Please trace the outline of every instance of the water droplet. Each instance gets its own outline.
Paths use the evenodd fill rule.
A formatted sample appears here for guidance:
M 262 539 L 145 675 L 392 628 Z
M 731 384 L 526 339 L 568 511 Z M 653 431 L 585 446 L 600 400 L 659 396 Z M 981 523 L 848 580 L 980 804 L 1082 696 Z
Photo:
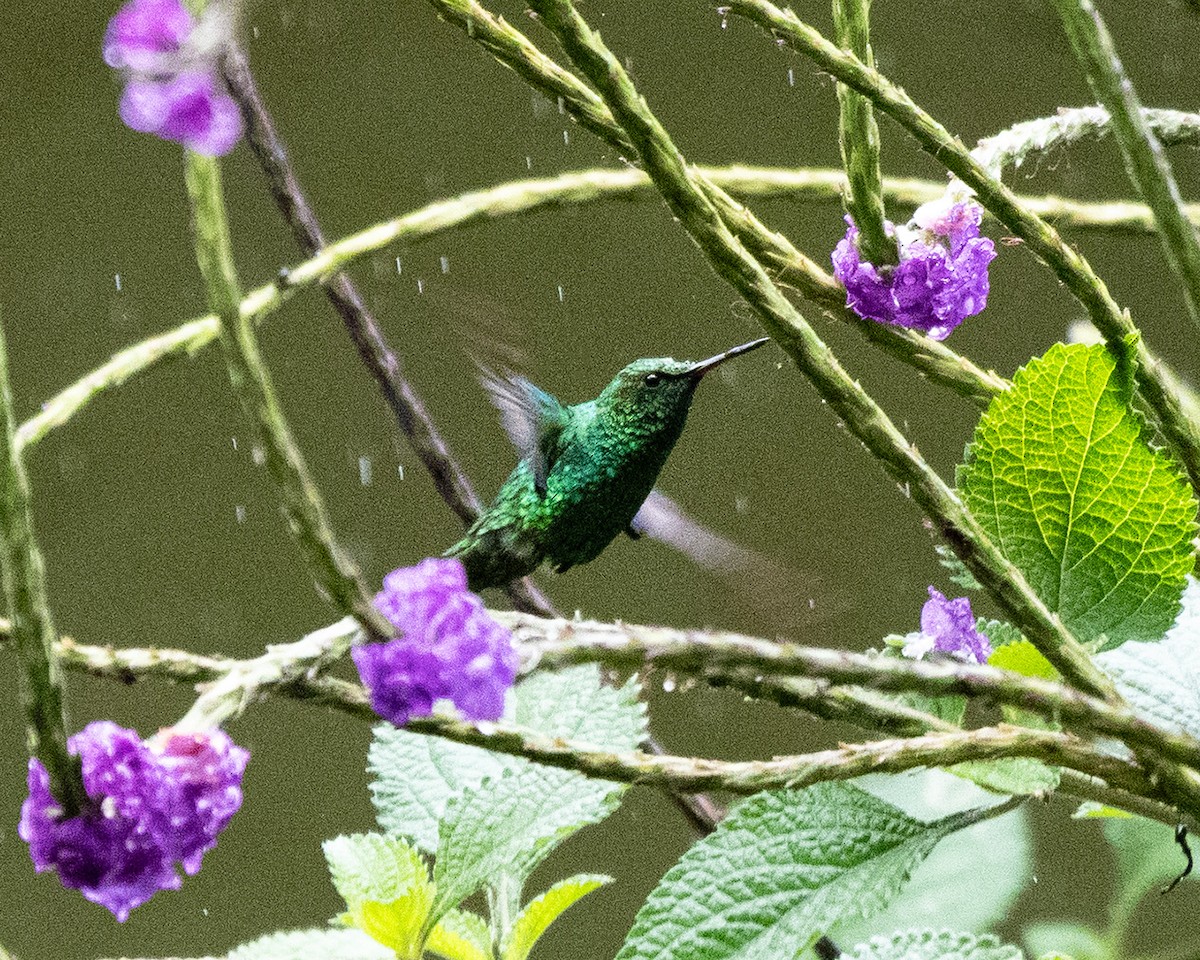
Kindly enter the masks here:
M 810 610 L 815 608 L 816 602 L 814 598 L 809 598 L 807 602 Z
M 265 463 L 266 457 L 265 450 L 260 446 L 256 444 L 251 447 L 251 459 L 255 466 L 261 466 Z
M 728 28 L 728 16 L 730 11 L 730 7 L 720 6 L 715 9 L 720 17 L 720 28 L 723 30 Z
M 565 295 L 563 286 L 561 284 L 557 286 L 557 293 L 558 299 L 560 303 L 564 302 Z
M 564 128 L 563 133 L 563 137 L 564 145 L 569 145 L 570 141 L 569 130 Z
M 450 264 L 449 257 L 443 254 L 439 259 L 440 266 L 442 274 L 448 274 L 450 269 Z
M 116 273 L 114 276 L 115 287 L 117 292 L 121 292 L 122 288 L 122 281 L 120 273 Z
M 424 290 L 424 283 L 423 279 L 419 278 L 417 280 L 417 290 L 418 294 L 423 294 Z
M 361 485 L 365 487 L 371 485 L 372 481 L 372 463 L 370 457 L 363 455 L 358 458 L 359 477 Z
M 246 506 L 239 504 L 235 506 L 235 519 L 237 523 L 244 523 L 246 519 Z
M 238 439 L 235 435 L 231 437 L 232 445 L 233 448 L 236 452 L 238 449 Z
M 396 270 L 398 276 L 402 273 L 402 263 L 400 257 L 396 257 L 395 262 Z
M 559 114 L 561 115 L 565 114 L 565 102 L 564 97 L 560 96 L 557 99 L 557 105 Z
M 398 474 L 400 480 L 404 480 L 404 468 L 403 464 L 399 464 L 397 468 Z
M 255 40 L 259 39 L 260 35 L 260 31 L 258 25 L 252 27 L 252 36 Z M 207 915 L 207 910 L 205 910 L 205 915 Z
M 676 688 L 676 681 L 674 677 L 668 676 L 662 682 L 662 688 L 665 693 L 672 693 Z
M 532 170 L 532 157 L 528 155 L 525 158 L 527 170 Z
M 744 495 L 740 495 L 735 498 L 735 511 L 740 514 L 744 514 L 748 512 L 750 508 L 750 498 Z
M 789 87 L 794 87 L 795 85 L 794 68 L 789 67 L 787 72 L 788 82 Z

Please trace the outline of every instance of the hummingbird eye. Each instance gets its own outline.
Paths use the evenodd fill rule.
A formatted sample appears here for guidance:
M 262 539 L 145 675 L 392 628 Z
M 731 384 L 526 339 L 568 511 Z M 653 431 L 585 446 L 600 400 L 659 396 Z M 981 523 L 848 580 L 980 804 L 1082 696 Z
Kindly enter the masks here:
M 660 374 L 654 372 L 646 374 L 644 381 L 645 385 L 652 388 L 658 386 L 662 379 Z

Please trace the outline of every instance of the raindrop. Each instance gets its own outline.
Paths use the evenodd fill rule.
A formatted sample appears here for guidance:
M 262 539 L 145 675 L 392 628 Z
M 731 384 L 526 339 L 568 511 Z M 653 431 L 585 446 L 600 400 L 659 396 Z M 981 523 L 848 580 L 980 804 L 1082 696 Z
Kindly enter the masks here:
M 402 265 L 400 257 L 396 257 L 395 262 L 396 270 L 398 276 L 402 273 Z
M 815 609 L 816 602 L 814 598 L 808 598 L 808 601 L 807 601 L 809 609 Z
M 260 35 L 260 31 L 258 25 L 252 27 L 252 35 L 255 40 L 259 39 Z M 205 910 L 205 914 L 207 915 L 207 910 Z
M 676 688 L 676 681 L 674 677 L 667 676 L 662 683 L 662 688 L 665 693 L 672 693 Z
M 235 506 L 235 519 L 237 523 L 244 523 L 246 519 L 246 506 L 239 504 Z
M 569 130 L 564 128 L 563 133 L 563 137 L 564 145 L 569 145 L 570 141 Z
M 528 155 L 525 158 L 527 170 L 532 170 L 532 157 Z
M 260 446 L 256 444 L 251 448 L 251 459 L 255 466 L 261 466 L 265 463 L 266 457 L 265 450 Z
M 440 266 L 442 274 L 448 274 L 450 269 L 450 261 L 448 256 L 442 255 L 439 259 Z
M 397 468 L 398 474 L 400 480 L 404 480 L 404 468 L 403 464 L 399 464 Z
M 779 370 L 783 370 L 783 365 L 782 361 L 775 363 L 775 369 Z
M 417 278 L 417 290 L 418 294 L 423 294 L 424 290 L 424 283 L 423 279 Z
M 235 435 L 231 437 L 232 445 L 233 448 L 236 452 L 238 449 L 238 439 Z
M 748 497 L 744 495 L 740 495 L 735 498 L 735 511 L 740 514 L 744 514 L 748 512 L 750 508 L 750 501 Z
M 359 477 L 361 485 L 365 487 L 371 485 L 372 481 L 372 463 L 370 457 L 363 455 L 358 458 Z
M 122 282 L 121 275 L 117 272 L 114 276 L 115 287 L 117 292 L 122 292 Z
M 564 289 L 561 284 L 557 286 L 557 291 L 558 299 L 560 303 L 564 302 Z
M 715 9 L 721 19 L 720 24 L 721 29 L 727 29 L 728 25 L 728 16 L 730 11 L 729 7 L 720 6 Z
M 794 69 L 789 66 L 787 73 L 788 79 L 788 83 L 789 87 L 794 87 L 795 85 Z
M 565 114 L 565 99 L 560 95 L 557 99 L 557 103 L 558 111 L 560 115 Z

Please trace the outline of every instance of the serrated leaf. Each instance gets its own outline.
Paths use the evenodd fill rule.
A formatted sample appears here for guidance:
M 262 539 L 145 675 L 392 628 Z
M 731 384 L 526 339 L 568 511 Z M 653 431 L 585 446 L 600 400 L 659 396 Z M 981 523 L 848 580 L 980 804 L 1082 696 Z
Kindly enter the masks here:
M 1018 947 L 1004 944 L 996 937 L 944 930 L 912 929 L 885 936 L 877 936 L 843 954 L 846 960 L 1025 960 L 1025 954 Z
M 401 730 L 385 724 L 377 726 L 369 755 L 369 768 L 375 776 L 371 788 L 379 822 L 386 831 L 410 837 L 417 847 L 433 854 L 438 846 L 438 823 L 451 799 L 493 777 L 528 766 L 528 761 Z M 619 688 L 602 685 L 598 666 L 589 664 L 561 671 L 532 674 L 517 685 L 513 699 L 515 723 L 540 733 L 620 752 L 635 749 L 646 737 L 645 709 L 639 700 L 639 688 L 633 680 Z
M 738 804 L 713 833 L 695 844 L 665 876 L 639 912 L 617 960 L 667 960 L 673 958 L 768 960 L 793 956 L 840 920 L 878 911 L 892 899 L 935 844 L 954 828 L 946 821 L 926 825 L 849 784 L 825 783 L 805 789 L 762 792 Z
M 555 884 L 525 906 L 514 923 L 502 949 L 501 960 L 525 960 L 534 945 L 549 926 L 567 909 L 591 892 L 612 881 L 610 877 L 599 875 L 576 875 Z
M 1162 639 L 1155 643 L 1131 643 L 1119 649 L 1100 653 L 1096 658 L 1098 665 L 1111 676 L 1120 693 L 1142 717 L 1167 729 L 1200 736 L 1200 581 L 1188 576 L 1181 610 L 1175 623 Z
M 491 935 L 487 922 L 476 914 L 463 910 L 449 910 L 432 930 L 425 944 L 425 949 L 449 960 L 492 960 Z
M 1045 957 L 1066 956 L 1075 960 L 1112 960 L 1112 952 L 1101 936 L 1094 929 L 1077 923 L 1063 922 L 1034 923 L 1024 930 L 1023 939 L 1030 951 L 1041 960 Z
M 428 868 L 418 852 L 401 839 L 373 833 L 367 834 L 343 835 L 324 842 L 322 846 L 334 885 L 352 911 L 363 902 L 389 902 L 405 894 L 412 888 L 429 882 Z
M 982 586 L 966 566 L 946 544 L 936 544 L 934 549 L 940 563 L 948 572 L 948 576 L 951 581 L 965 589 L 972 590 L 981 590 Z
M 273 933 L 239 946 L 227 954 L 227 960 L 311 960 L 317 956 L 325 960 L 395 960 L 395 953 L 357 930 L 347 929 L 309 929 Z
M 529 764 L 520 770 L 510 771 L 452 799 L 441 822 L 438 852 L 435 864 L 435 916 L 458 904 L 485 884 L 492 883 L 502 874 L 514 879 L 519 887 L 538 863 L 565 838 L 584 825 L 600 820 L 616 808 L 625 785 L 588 779 L 577 773 Z
M 967 761 L 947 768 L 956 775 L 961 776 L 994 793 L 1008 795 L 1038 795 L 1050 793 L 1058 787 L 1061 777 L 1060 770 L 1035 759 L 1023 757 L 1014 757 L 985 761 Z
M 1178 468 L 1163 451 L 1147 447 L 1112 358 L 1103 346 L 1059 345 L 1017 372 L 1011 389 L 993 400 L 979 424 L 956 479 L 965 502 L 1004 555 L 1021 570 L 1042 599 L 1082 641 L 1102 641 L 1110 648 L 1130 640 L 1157 640 L 1176 617 L 1185 576 L 1191 567 L 1197 505 Z
M 852 944 L 899 929 L 953 927 L 966 931 L 983 932 L 1003 920 L 1016 900 L 1032 881 L 1033 843 L 1027 808 L 1022 808 L 944 838 L 921 864 L 896 898 L 879 915 L 840 924 L 828 933 L 838 944 Z M 900 806 L 910 815 L 929 821 L 995 801 L 987 792 L 968 781 L 936 768 L 889 775 L 870 775 L 854 782 L 884 800 Z

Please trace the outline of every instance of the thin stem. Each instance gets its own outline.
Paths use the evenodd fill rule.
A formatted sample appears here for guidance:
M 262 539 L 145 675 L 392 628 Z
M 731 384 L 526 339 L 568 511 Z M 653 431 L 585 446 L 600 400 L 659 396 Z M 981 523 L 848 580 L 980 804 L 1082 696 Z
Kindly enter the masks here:
M 1130 79 L 1126 74 L 1103 20 L 1090 0 L 1055 0 L 1055 4 L 1078 59 L 1085 69 L 1091 90 L 1110 113 L 1113 132 L 1121 150 L 1130 179 L 1154 212 L 1167 260 L 1181 279 L 1188 311 L 1194 324 L 1200 325 L 1200 239 L 1186 215 L 1180 193 L 1164 150 L 1143 114 L 1140 101 Z
M 3 418 L 0 439 L 0 575 L 12 625 L 11 630 L 20 667 L 20 693 L 26 724 L 29 753 L 40 761 L 48 773 L 50 792 L 62 807 L 64 817 L 75 816 L 87 801 L 79 761 L 68 754 L 65 691 L 55 647 L 55 632 L 48 599 L 43 558 L 34 533 L 30 487 L 19 448 L 15 441 L 15 420 L 9 375 L 6 340 L 0 327 L 0 414 Z
M 1161 374 L 1156 356 L 1152 355 L 1128 315 L 1119 307 L 1085 258 L 1066 244 L 1052 227 L 1020 203 L 1016 195 L 995 178 L 943 126 L 917 106 L 904 91 L 848 53 L 842 51 L 790 11 L 783 10 L 766 0 L 721 0 L 726 9 L 763 27 L 778 39 L 807 56 L 839 80 L 871 98 L 877 109 L 891 116 L 915 137 L 920 146 L 975 191 L 981 203 L 1048 265 L 1085 308 L 1119 364 L 1132 371 L 1141 392 L 1196 489 L 1200 491 L 1200 434 L 1183 412 L 1179 399 Z
M 871 101 L 840 82 L 836 87 L 839 106 L 839 138 L 842 157 L 848 180 L 845 208 L 859 231 L 857 245 L 864 259 L 878 266 L 897 263 L 898 253 L 896 241 L 886 234 L 880 162 L 880 138 Z M 869 38 L 869 16 L 870 0 L 833 0 L 833 13 L 837 42 L 873 68 L 874 60 Z
M 1106 698 L 1113 695 L 1111 683 L 1093 664 L 1081 644 L 1037 596 L 1018 569 L 1000 553 L 958 497 L 930 467 L 865 390 L 839 364 L 836 357 L 731 232 L 699 186 L 693 172 L 634 87 L 625 70 L 567 0 L 534 0 L 532 7 L 555 34 L 573 62 L 596 87 L 640 151 L 644 168 L 713 268 L 754 308 L 765 330 L 780 343 L 834 411 L 891 475 L 910 489 L 914 500 L 927 512 L 940 533 L 1021 630 L 1071 683 Z
M 796 248 L 785 236 L 766 227 L 747 209 L 697 171 L 697 182 L 728 227 L 755 257 L 776 273 L 779 281 L 792 287 L 819 305 L 825 312 L 854 326 L 866 339 L 919 370 L 931 380 L 985 405 L 993 394 L 989 375 L 945 345 L 908 329 L 866 321 L 847 308 L 844 288 Z M 533 86 L 562 103 L 566 111 L 625 156 L 637 156 L 629 138 L 602 99 L 594 91 L 541 52 L 523 34 L 473 0 L 429 0 L 439 14 Z M 791 334 L 786 327 L 781 329 L 781 336 Z
M 376 381 L 410 446 L 430 474 L 437 492 L 466 527 L 474 522 L 483 506 L 468 477 L 453 456 L 415 389 L 403 374 L 398 360 L 353 280 L 345 273 L 339 272 L 322 280 L 324 292 L 346 328 L 361 360 Z M 302 254 L 311 258 L 327 246 L 323 230 L 302 189 L 242 51 L 232 44 L 222 60 L 223 77 L 245 120 L 247 141 L 268 181 L 270 191 Z M 527 577 L 509 586 L 509 593 L 518 608 L 545 614 L 553 612 L 550 603 Z
M 379 637 L 391 636 L 393 629 L 374 607 L 370 593 L 351 560 L 338 547 L 319 492 L 292 437 L 259 351 L 252 323 L 241 316 L 241 295 L 232 256 L 219 169 L 216 160 L 190 152 L 185 153 L 186 182 L 195 226 L 197 259 L 206 288 L 209 304 L 221 322 L 221 340 L 234 390 L 266 455 L 267 468 L 280 493 L 284 513 L 319 588 L 340 611 L 354 615 L 369 632 Z M 333 651 L 331 660 L 346 651 Z
M 499 610 L 492 615 L 512 629 L 521 641 L 522 655 L 538 666 L 556 669 L 584 662 L 596 662 L 615 669 L 637 669 L 648 666 L 717 682 L 735 682 L 742 688 L 744 676 L 793 676 L 826 685 L 811 691 L 813 699 L 825 700 L 835 685 L 851 685 L 885 693 L 916 692 L 931 696 L 961 696 L 1028 709 L 1049 720 L 1078 724 L 1080 732 L 1115 737 L 1130 746 L 1146 746 L 1200 770 L 1200 740 L 1186 734 L 1164 730 L 1137 717 L 1133 712 L 1059 683 L 986 666 L 952 661 L 928 662 L 809 647 L 717 631 L 689 631 L 664 627 L 568 620 L 547 620 Z

